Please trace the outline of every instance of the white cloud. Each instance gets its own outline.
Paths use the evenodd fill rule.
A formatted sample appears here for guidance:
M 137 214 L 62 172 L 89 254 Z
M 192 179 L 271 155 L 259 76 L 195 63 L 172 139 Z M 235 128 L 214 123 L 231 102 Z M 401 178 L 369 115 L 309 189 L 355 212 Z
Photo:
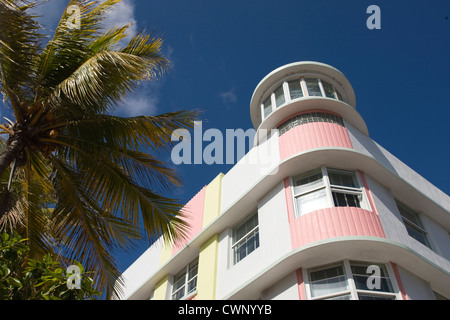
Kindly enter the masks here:
M 159 92 L 163 84 L 164 80 L 155 80 L 153 81 L 149 81 L 143 82 L 139 88 L 134 92 L 125 98 L 124 100 L 113 113 L 116 115 L 121 116 L 131 117 L 143 115 L 149 116 L 156 115 L 158 110 L 159 96 Z
M 144 81 L 141 86 L 131 94 L 123 99 L 124 100 L 112 114 L 129 117 L 143 115 L 154 115 L 157 113 L 159 100 L 159 93 L 164 81 L 164 80 Z M 107 12 L 106 17 L 102 22 L 103 29 L 107 30 L 113 27 L 121 27 L 131 23 L 127 31 L 128 37 L 122 40 L 118 46 L 125 46 L 131 37 L 138 32 L 138 24 L 135 15 L 135 4 L 134 0 L 123 0 L 115 5 Z M 49 0 L 37 6 L 33 11 L 40 15 L 39 22 L 53 33 L 62 14 L 69 2 L 68 0 Z M 172 47 L 168 46 L 166 50 L 165 55 L 171 60 L 174 50 Z
M 131 24 L 127 31 L 130 37 L 135 34 L 138 30 L 137 22 L 135 18 L 135 9 L 134 0 L 123 0 L 112 7 L 106 15 L 106 18 L 102 21 L 103 29 L 107 30 L 113 27 L 121 27 L 128 24 Z M 65 0 L 47 0 L 33 9 L 33 11 L 39 15 L 38 21 L 46 28 L 53 32 L 54 32 L 59 21 L 69 1 Z M 127 42 L 125 38 L 121 44 L 126 44 Z
M 235 88 L 233 88 L 229 90 L 224 92 L 219 93 L 219 97 L 221 98 L 223 103 L 228 106 L 229 106 L 236 103 L 238 99 L 236 94 L 235 92 Z
M 127 43 L 131 36 L 137 33 L 138 29 L 137 22 L 135 18 L 135 6 L 133 0 L 123 0 L 112 7 L 108 13 L 106 18 L 103 22 L 104 29 L 107 30 L 113 27 L 121 27 L 128 24 L 131 24 L 127 31 L 128 37 L 122 40 L 120 44 L 123 45 Z

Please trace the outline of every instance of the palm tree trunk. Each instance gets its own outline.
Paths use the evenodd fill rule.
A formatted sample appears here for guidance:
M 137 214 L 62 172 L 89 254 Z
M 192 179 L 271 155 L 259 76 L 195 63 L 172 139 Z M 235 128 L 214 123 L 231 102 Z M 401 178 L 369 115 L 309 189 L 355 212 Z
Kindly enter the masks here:
M 20 158 L 20 157 L 25 146 L 25 144 L 20 134 L 16 134 L 11 136 L 8 140 L 7 145 L 4 151 L 0 155 L 0 176 L 4 174 L 5 169 L 16 159 Z
M 15 133 L 9 137 L 6 148 L 0 155 L 0 176 L 3 174 L 7 167 L 11 165 L 14 161 L 14 165 L 9 179 L 8 186 L 7 190 L 4 191 L 4 195 L 1 200 L 0 207 L 0 219 L 6 214 L 8 206 L 10 191 L 10 187 L 14 172 L 18 164 L 19 160 L 23 158 L 22 154 L 25 147 L 25 142 L 23 132 L 17 125 L 14 131 Z

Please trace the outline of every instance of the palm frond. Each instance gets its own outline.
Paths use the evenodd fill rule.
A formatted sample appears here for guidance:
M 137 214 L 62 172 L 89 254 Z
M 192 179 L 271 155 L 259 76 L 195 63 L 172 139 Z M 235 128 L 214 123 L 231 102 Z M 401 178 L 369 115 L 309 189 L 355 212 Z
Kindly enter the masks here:
M 44 128 L 42 130 L 48 130 L 56 128 L 65 128 L 67 135 L 85 140 L 104 142 L 116 148 L 140 150 L 147 152 L 155 152 L 159 150 L 169 151 L 172 146 L 172 136 L 178 129 L 191 129 L 201 113 L 199 110 L 182 110 L 175 112 L 167 113 L 155 116 L 141 116 L 126 118 L 109 115 L 90 115 L 77 119 L 65 119 L 61 116 L 61 122 Z
M 32 100 L 32 93 L 29 89 L 33 81 L 35 74 L 35 61 L 41 48 L 40 43 L 42 36 L 39 32 L 41 27 L 26 10 L 34 6 L 32 3 L 25 6 L 18 6 L 12 1 L 0 0 L 0 81 L 1 89 L 6 96 L 10 99 L 15 115 L 18 120 L 22 119 L 23 112 L 21 102 Z

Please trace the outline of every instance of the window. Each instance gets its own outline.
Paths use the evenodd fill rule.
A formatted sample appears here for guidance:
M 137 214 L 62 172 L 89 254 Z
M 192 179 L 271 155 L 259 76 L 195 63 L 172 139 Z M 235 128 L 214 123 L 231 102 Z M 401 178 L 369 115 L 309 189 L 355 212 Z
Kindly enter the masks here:
M 329 299 L 350 300 L 350 294 L 346 292 L 348 291 L 348 286 L 346 277 L 344 273 L 344 269 L 343 265 L 338 265 L 336 266 L 328 267 L 324 269 L 320 269 L 309 273 L 309 281 L 310 294 L 312 298 L 316 297 L 333 295 Z M 345 294 L 339 295 L 342 291 Z
M 340 171 L 330 169 L 328 171 L 328 175 L 333 198 L 334 206 L 361 207 L 362 193 L 362 189 L 357 182 L 355 172 L 338 170 Z
M 276 107 L 278 107 L 285 103 L 285 98 L 283 89 L 283 85 L 282 85 L 276 89 L 274 93 L 275 95 Z
M 280 136 L 291 129 L 297 126 L 308 123 L 319 122 L 325 122 L 332 123 L 344 126 L 342 118 L 338 116 L 329 113 L 315 112 L 306 113 L 293 117 L 289 119 L 283 123 L 278 127 L 279 134 Z
M 322 93 L 319 84 L 318 79 L 312 78 L 306 78 L 305 81 L 308 92 L 308 96 L 322 96 Z
M 271 97 L 270 96 L 264 101 L 263 105 L 264 113 L 264 118 L 266 118 L 272 111 Z
M 306 290 L 309 299 L 320 300 L 392 300 L 397 298 L 398 294 L 393 285 L 387 268 L 384 264 L 350 261 L 346 260 L 340 263 L 311 269 L 307 271 Z
M 316 78 L 308 78 L 304 79 L 303 77 L 285 82 L 280 85 L 263 101 L 261 106 L 264 119 L 268 117 L 275 109 L 283 105 L 288 101 L 299 99 L 308 96 L 326 97 L 343 101 L 342 96 L 333 85 L 326 81 Z M 272 103 L 272 95 L 274 99 Z M 284 94 L 286 89 L 286 95 Z
M 198 257 L 196 259 L 180 271 L 174 278 L 172 289 L 172 300 L 180 300 L 195 292 L 197 285 L 198 263 Z
M 316 210 L 331 207 L 360 207 L 365 209 L 369 209 L 367 201 L 365 201 L 363 189 L 355 172 L 351 171 L 332 169 L 323 167 L 309 172 L 294 178 L 293 181 L 294 186 L 293 190 L 296 208 L 296 215 L 297 217 Z
M 256 212 L 243 222 L 233 229 L 233 240 L 232 249 L 233 253 L 234 265 L 240 261 L 252 252 L 259 247 L 259 233 L 258 216 Z
M 343 101 L 342 95 L 339 93 L 340 92 L 336 90 L 336 92 L 338 100 Z
M 322 80 L 321 81 L 322 85 L 324 90 L 325 96 L 331 98 L 336 99 L 334 89 L 332 85 Z
M 392 295 L 381 295 L 378 293 L 394 293 L 394 291 L 385 266 L 378 264 L 372 264 L 360 262 L 351 262 L 350 265 L 352 276 L 356 289 L 359 300 L 391 300 L 395 297 Z
M 406 228 L 409 235 L 413 238 L 420 242 L 431 249 L 431 245 L 428 239 L 427 233 L 425 230 L 420 218 L 419 214 L 415 212 L 402 203 L 397 200 L 397 205 L 399 210 L 402 217 L 403 222 Z
M 309 212 L 320 209 L 324 208 L 329 207 L 329 205 L 326 192 L 326 188 L 321 169 L 319 169 L 308 173 L 295 180 L 294 185 L 294 191 L 297 209 L 297 216 L 300 216 Z
M 288 84 L 290 96 L 291 100 L 297 99 L 303 97 L 303 93 L 299 79 L 294 81 L 290 81 Z

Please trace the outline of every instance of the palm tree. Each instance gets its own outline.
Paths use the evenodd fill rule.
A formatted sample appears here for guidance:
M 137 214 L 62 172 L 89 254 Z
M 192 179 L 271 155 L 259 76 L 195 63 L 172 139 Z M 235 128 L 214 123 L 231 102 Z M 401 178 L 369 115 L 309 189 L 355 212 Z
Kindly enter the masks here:
M 163 41 L 160 37 L 142 31 L 132 37 L 126 46 L 119 47 L 119 42 L 125 39 L 128 25 L 103 31 L 101 23 L 107 11 L 120 0 L 93 1 L 71 0 L 67 6 L 77 6 L 81 14 L 78 28 L 66 22 L 72 17 L 68 9 L 64 12 L 51 40 L 44 44 L 43 30 L 30 10 L 36 4 L 12 0 L 0 0 L 0 90 L 16 118 L 0 125 L 0 133 L 7 134 L 8 138 L 0 155 L 0 175 L 4 181 L 1 201 L 0 221 L 17 221 L 17 211 L 23 214 L 24 229 L 33 255 L 40 256 L 48 252 L 56 252 L 62 258 L 79 260 L 87 270 L 94 270 L 98 287 L 117 290 L 114 284 L 119 274 L 112 253 L 115 248 L 134 248 L 137 239 L 142 239 L 142 225 L 148 240 L 162 235 L 167 242 L 182 237 L 186 226 L 180 213 L 181 205 L 177 200 L 163 195 L 181 183 L 175 171 L 156 157 L 162 152 L 170 150 L 172 132 L 177 129 L 191 129 L 198 112 L 186 110 L 154 116 L 143 116 L 127 118 L 110 115 L 125 96 L 134 90 L 142 81 L 157 78 L 169 69 L 170 63 L 161 53 Z M 14 192 L 14 183 L 19 184 Z

